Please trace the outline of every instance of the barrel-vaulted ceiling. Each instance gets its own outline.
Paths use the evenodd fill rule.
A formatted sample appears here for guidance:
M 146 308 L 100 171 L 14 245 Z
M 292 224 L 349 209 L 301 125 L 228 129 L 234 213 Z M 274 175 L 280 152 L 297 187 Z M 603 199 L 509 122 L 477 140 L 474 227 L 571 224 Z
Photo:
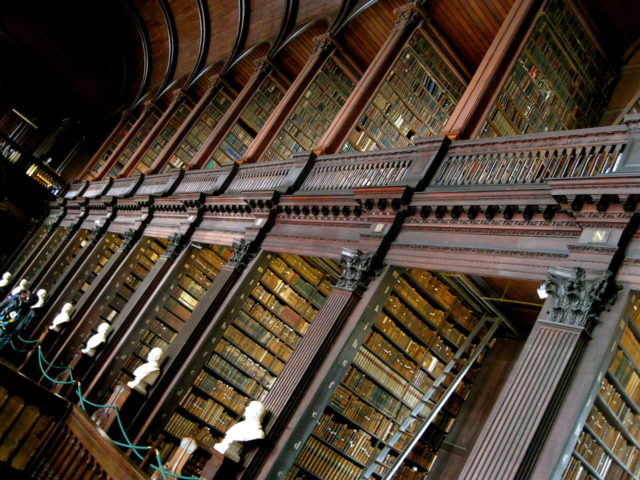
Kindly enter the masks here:
M 409 0 L 105 0 L 94 2 L 75 0 L 52 2 L 48 0 L 23 0 L 19 2 L 4 2 L 0 16 L 0 60 L 6 64 L 0 76 L 0 97 L 14 92 L 26 102 L 48 102 L 60 109 L 63 102 L 84 114 L 107 117 L 123 108 L 129 108 L 147 99 L 159 98 L 173 88 L 200 90 L 214 74 L 223 73 L 239 86 L 249 77 L 255 59 L 268 56 L 290 80 L 298 73 L 312 48 L 312 37 L 332 31 L 358 67 L 366 68 L 394 25 L 394 10 Z M 480 62 L 515 0 L 420 0 L 431 19 L 431 26 L 451 48 L 462 66 L 471 75 Z M 581 3 L 596 23 L 596 30 L 605 40 L 604 44 L 621 57 L 636 39 L 640 20 L 640 3 L 623 0 L 573 0 Z M 24 91 L 29 81 L 35 94 Z

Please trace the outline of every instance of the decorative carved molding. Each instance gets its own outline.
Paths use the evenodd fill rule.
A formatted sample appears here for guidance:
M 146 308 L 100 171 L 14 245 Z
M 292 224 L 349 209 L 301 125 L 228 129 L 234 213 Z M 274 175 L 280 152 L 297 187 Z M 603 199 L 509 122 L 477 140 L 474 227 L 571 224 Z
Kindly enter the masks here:
M 400 30 L 413 27 L 422 20 L 427 19 L 426 15 L 423 9 L 425 2 L 423 1 L 419 1 L 412 4 L 406 5 L 395 10 L 396 18 L 394 30 Z
M 335 287 L 353 291 L 366 286 L 371 277 L 376 275 L 373 271 L 374 262 L 376 258 L 376 252 L 363 252 L 359 250 L 345 249 L 342 250 L 340 262 L 343 269 L 342 273 Z
M 232 244 L 233 248 L 233 254 L 231 258 L 227 263 L 227 267 L 228 266 L 235 269 L 241 269 L 245 268 L 252 258 L 254 254 L 252 250 L 252 242 L 247 240 L 243 238 L 244 239 L 234 239 Z
M 594 271 L 588 272 L 584 269 L 579 267 L 569 268 L 556 268 L 549 269 L 547 280 L 544 285 L 545 290 L 554 297 L 554 305 L 548 312 L 549 322 L 580 327 L 590 329 L 597 318 L 602 311 L 609 308 L 615 301 L 617 297 L 612 271 Z

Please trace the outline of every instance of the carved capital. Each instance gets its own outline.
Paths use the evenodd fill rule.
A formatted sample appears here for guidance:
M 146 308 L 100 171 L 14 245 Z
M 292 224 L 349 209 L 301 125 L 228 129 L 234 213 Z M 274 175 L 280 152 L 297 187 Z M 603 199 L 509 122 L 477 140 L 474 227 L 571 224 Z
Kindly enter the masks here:
M 235 269 L 244 268 L 249 262 L 253 257 L 254 254 L 252 250 L 252 242 L 245 239 L 235 239 L 232 244 L 233 248 L 233 254 L 231 258 L 227 263 L 227 267 L 228 266 Z
M 123 233 L 123 241 L 121 247 L 124 250 L 128 250 L 132 248 L 141 236 L 139 229 L 130 229 Z
M 176 258 L 184 248 L 186 244 L 185 239 L 185 235 L 181 233 L 173 233 L 169 238 L 170 243 L 163 255 L 163 257 L 172 260 Z
M 335 40 L 329 33 L 320 35 L 313 38 L 313 43 L 314 47 L 313 51 L 313 55 L 319 55 L 323 53 L 329 53 L 335 49 L 337 45 Z
M 550 268 L 544 287 L 547 292 L 553 296 L 554 304 L 548 314 L 549 321 L 561 324 L 582 327 L 588 330 L 592 327 L 594 322 L 602 311 L 609 308 L 617 299 L 615 283 L 612 281 L 613 275 L 610 271 L 586 271 L 578 266 L 571 269 L 561 268 Z
M 87 239 L 87 245 L 95 246 L 98 242 L 99 240 L 102 236 L 105 230 L 104 225 L 97 225 L 92 229 L 90 230 L 90 234 Z
M 259 75 L 263 75 L 265 76 L 270 74 L 274 69 L 274 65 L 266 58 L 255 60 L 254 65 L 254 72 Z
M 335 287 L 353 291 L 366 287 L 368 282 L 375 273 L 373 272 L 374 262 L 376 258 L 376 253 L 372 252 L 363 252 L 359 250 L 345 249 L 342 252 L 340 261 L 343 271 Z
M 424 2 L 415 2 L 415 3 L 403 6 L 394 10 L 396 17 L 394 28 L 394 30 L 402 30 L 406 28 L 410 28 L 418 24 L 418 23 L 427 17 L 421 7 Z

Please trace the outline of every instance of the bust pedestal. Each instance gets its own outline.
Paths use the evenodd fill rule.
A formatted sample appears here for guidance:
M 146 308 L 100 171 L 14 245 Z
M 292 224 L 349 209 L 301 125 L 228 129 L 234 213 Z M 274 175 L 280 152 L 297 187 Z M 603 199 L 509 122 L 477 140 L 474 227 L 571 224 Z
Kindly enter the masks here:
M 115 387 L 110 397 L 104 404 L 117 406 L 120 413 L 120 417 L 125 428 L 129 419 L 133 418 L 134 414 L 142 405 L 144 401 L 144 396 L 138 392 L 124 384 L 118 383 Z M 119 438 L 120 430 L 116 421 L 116 410 L 112 408 L 102 408 L 93 413 L 91 417 L 94 422 L 112 438 Z

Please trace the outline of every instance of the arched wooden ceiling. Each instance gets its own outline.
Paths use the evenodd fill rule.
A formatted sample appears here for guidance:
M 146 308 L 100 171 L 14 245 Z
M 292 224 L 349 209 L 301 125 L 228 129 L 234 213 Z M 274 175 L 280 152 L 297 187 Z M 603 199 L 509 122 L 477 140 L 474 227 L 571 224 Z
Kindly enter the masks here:
M 145 99 L 159 98 L 170 89 L 179 88 L 201 91 L 215 74 L 231 75 L 234 83 L 239 84 L 249 75 L 258 56 L 268 55 L 291 79 L 299 72 L 312 47 L 312 37 L 328 31 L 336 32 L 343 48 L 361 68 L 366 68 L 392 28 L 395 17 L 393 10 L 409 0 L 116 0 L 88 4 L 79 0 L 56 2 L 45 0 L 25 0 L 5 4 L 0 19 L 0 33 L 33 56 L 37 65 L 48 65 L 55 74 L 57 90 L 75 90 L 77 109 L 88 109 L 105 118 L 121 108 L 135 106 Z M 423 4 L 433 26 L 458 55 L 462 63 L 473 74 L 515 0 L 424 0 Z M 626 0 L 577 0 L 593 19 L 610 52 L 620 56 L 637 40 L 640 29 L 640 3 Z M 15 51 L 5 55 L 7 59 L 15 58 Z

